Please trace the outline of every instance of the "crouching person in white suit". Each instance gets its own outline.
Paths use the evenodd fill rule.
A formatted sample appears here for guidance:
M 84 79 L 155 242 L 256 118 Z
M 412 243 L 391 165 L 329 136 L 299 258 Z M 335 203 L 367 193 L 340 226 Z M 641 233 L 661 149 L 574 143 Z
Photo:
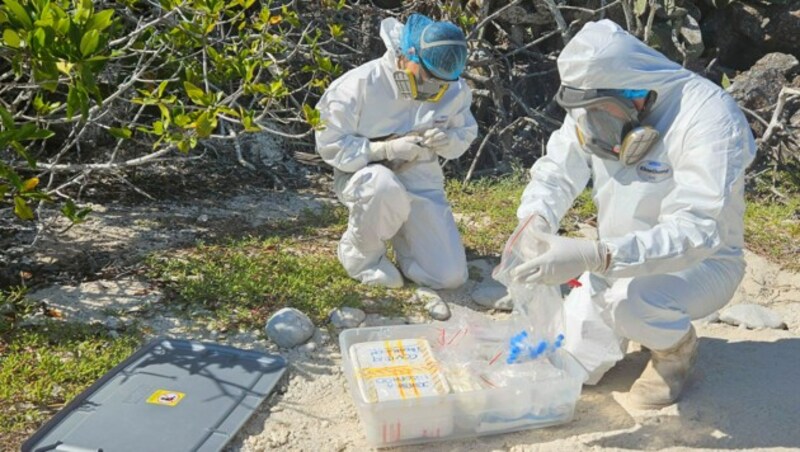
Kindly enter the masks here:
M 463 32 L 451 23 L 434 21 L 416 13 L 404 25 L 392 18 L 382 21 L 380 34 L 387 47 L 385 55 L 348 72 L 331 84 L 317 105 L 324 127 L 316 133 L 317 151 L 326 162 L 334 167 L 335 179 L 334 188 L 339 199 L 350 211 L 348 227 L 338 246 L 338 257 L 348 274 L 363 283 L 395 288 L 403 286 L 403 276 L 386 256 L 386 242 L 391 241 L 402 273 L 412 281 L 431 288 L 454 288 L 466 282 L 467 272 L 465 252 L 444 189 L 444 178 L 438 158 L 453 159 L 463 154 L 477 135 L 477 125 L 470 111 L 471 95 L 469 87 L 459 77 L 466 64 L 467 48 Z
M 696 357 L 697 339 L 691 321 L 709 315 L 729 303 L 746 269 L 743 254 L 744 175 L 756 152 L 749 125 L 733 99 L 716 85 L 673 62 L 608 20 L 588 24 L 569 42 L 557 60 L 562 83 L 556 101 L 568 111 L 562 127 L 549 138 L 546 155 L 534 164 L 517 214 L 521 221 L 532 216 L 546 250 L 516 268 L 511 275 L 529 283 L 561 284 L 579 275 L 582 286 L 572 291 L 565 302 L 566 322 L 566 349 L 580 362 L 586 383 L 593 384 L 623 356 L 628 338 L 650 349 L 651 360 L 627 398 L 637 409 L 656 409 L 673 403 L 680 395 Z M 598 241 L 557 236 L 559 221 L 592 178 L 592 196 L 598 211 Z

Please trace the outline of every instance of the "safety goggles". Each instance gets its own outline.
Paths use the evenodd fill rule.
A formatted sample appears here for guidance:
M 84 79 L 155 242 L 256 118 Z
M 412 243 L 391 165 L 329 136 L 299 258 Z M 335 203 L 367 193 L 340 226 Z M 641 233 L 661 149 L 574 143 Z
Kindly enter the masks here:
M 437 78 L 428 71 L 423 64 L 420 67 L 420 77 L 415 76 L 409 69 L 402 69 L 394 71 L 394 78 L 400 94 L 403 98 L 431 102 L 439 102 L 446 92 L 451 82 Z
M 579 142 L 585 150 L 602 158 L 619 161 L 626 165 L 634 164 L 643 158 L 659 138 L 659 132 L 652 127 L 640 125 L 639 119 L 648 113 L 657 98 L 652 90 L 646 97 L 644 109 L 640 113 L 635 107 L 633 101 L 624 97 L 617 90 L 583 90 L 562 86 L 556 96 L 556 101 L 571 114 L 576 123 L 576 134 Z

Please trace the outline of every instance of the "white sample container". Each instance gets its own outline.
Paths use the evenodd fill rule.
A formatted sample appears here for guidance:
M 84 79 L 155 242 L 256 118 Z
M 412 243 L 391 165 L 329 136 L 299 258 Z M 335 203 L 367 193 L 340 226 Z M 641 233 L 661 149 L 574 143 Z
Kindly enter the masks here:
M 493 434 L 550 426 L 571 421 L 581 389 L 582 381 L 559 369 L 562 350 L 557 351 L 550 359 L 554 365 L 545 379 L 515 379 L 502 387 L 402 400 L 389 400 L 370 403 L 363 396 L 356 367 L 349 351 L 354 344 L 384 340 L 425 339 L 429 342 L 436 359 L 438 339 L 442 333 L 442 324 L 376 327 L 344 330 L 340 336 L 344 372 L 369 445 L 375 447 L 388 447 L 441 440 Z

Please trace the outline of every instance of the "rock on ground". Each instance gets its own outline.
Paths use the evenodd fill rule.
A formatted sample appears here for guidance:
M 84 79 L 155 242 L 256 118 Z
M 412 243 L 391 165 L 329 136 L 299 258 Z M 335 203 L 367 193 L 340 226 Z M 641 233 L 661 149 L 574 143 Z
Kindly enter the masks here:
M 782 320 L 780 315 L 766 307 L 755 304 L 738 304 L 724 309 L 720 312 L 719 319 L 721 322 L 736 326 L 742 325 L 751 329 L 765 328 L 780 329 L 786 329 L 786 325 Z
M 443 300 L 439 299 L 432 299 L 425 305 L 425 309 L 433 319 L 441 321 L 449 320 L 451 314 L 450 310 L 448 306 Z
M 360 309 L 349 307 L 343 307 L 332 310 L 329 316 L 330 321 L 334 328 L 341 329 L 354 328 L 359 326 L 366 318 L 366 314 Z
M 290 348 L 295 347 L 304 343 L 314 335 L 315 328 L 312 322 L 305 314 L 294 308 L 283 308 L 271 316 L 268 321 L 266 327 L 266 333 L 269 338 L 279 346 L 283 348 Z
M 734 80 L 728 91 L 740 105 L 752 110 L 760 110 L 774 105 L 783 86 L 789 85 L 794 75 L 800 67 L 798 59 L 791 55 L 779 53 L 771 53 L 766 55 L 748 70 L 738 75 Z M 763 124 L 753 121 L 753 126 L 757 134 L 763 134 L 764 130 Z
M 477 285 L 470 295 L 476 304 L 489 308 L 503 310 L 510 310 L 514 307 L 507 296 L 507 288 L 499 283 L 493 281 L 489 281 Z

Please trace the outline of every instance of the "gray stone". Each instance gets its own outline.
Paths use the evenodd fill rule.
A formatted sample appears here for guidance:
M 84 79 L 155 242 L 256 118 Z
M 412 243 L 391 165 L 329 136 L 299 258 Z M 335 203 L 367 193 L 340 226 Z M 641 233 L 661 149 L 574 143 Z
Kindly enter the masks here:
M 797 1 L 776 5 L 772 5 L 768 10 L 769 22 L 765 27 L 766 32 L 772 39 L 774 46 L 774 50 L 798 55 L 800 50 L 800 8 Z
M 499 283 L 492 281 L 480 284 L 472 291 L 471 296 L 475 303 L 488 308 L 505 310 L 509 310 L 513 307 L 510 300 L 503 298 L 507 296 L 507 291 L 506 287 Z
M 283 348 L 292 348 L 304 343 L 314 334 L 315 328 L 312 322 L 305 314 L 294 308 L 283 308 L 271 316 L 267 322 L 266 329 L 266 333 L 270 340 Z
M 764 328 L 781 329 L 786 329 L 786 325 L 782 320 L 779 314 L 765 307 L 755 304 L 738 304 L 724 309 L 720 314 L 720 321 L 735 326 L 743 326 L 752 329 Z
M 366 315 L 362 310 L 350 307 L 344 307 L 335 309 L 330 313 L 329 318 L 331 323 L 335 328 L 340 329 L 354 328 L 359 326 L 365 319 Z
M 425 305 L 425 309 L 434 320 L 444 321 L 450 319 L 451 313 L 447 303 L 440 299 L 432 299 Z
M 792 75 L 800 66 L 797 58 L 791 55 L 779 53 L 769 53 L 759 60 L 748 70 L 737 76 L 728 90 L 737 102 L 749 109 L 756 110 L 770 107 L 776 102 L 781 89 L 785 85 L 789 85 Z
M 732 68 L 745 69 L 753 64 L 758 58 L 766 52 L 764 48 L 764 40 L 765 36 L 762 24 L 764 17 L 760 9 L 742 2 L 733 2 L 729 7 L 711 9 L 708 14 L 704 14 L 702 21 L 703 32 L 718 49 L 718 58 L 721 65 Z
M 398 325 L 403 325 L 408 323 L 406 318 L 400 317 L 385 317 L 381 315 L 377 314 L 368 314 L 365 319 L 361 326 L 364 327 L 387 326 Z

